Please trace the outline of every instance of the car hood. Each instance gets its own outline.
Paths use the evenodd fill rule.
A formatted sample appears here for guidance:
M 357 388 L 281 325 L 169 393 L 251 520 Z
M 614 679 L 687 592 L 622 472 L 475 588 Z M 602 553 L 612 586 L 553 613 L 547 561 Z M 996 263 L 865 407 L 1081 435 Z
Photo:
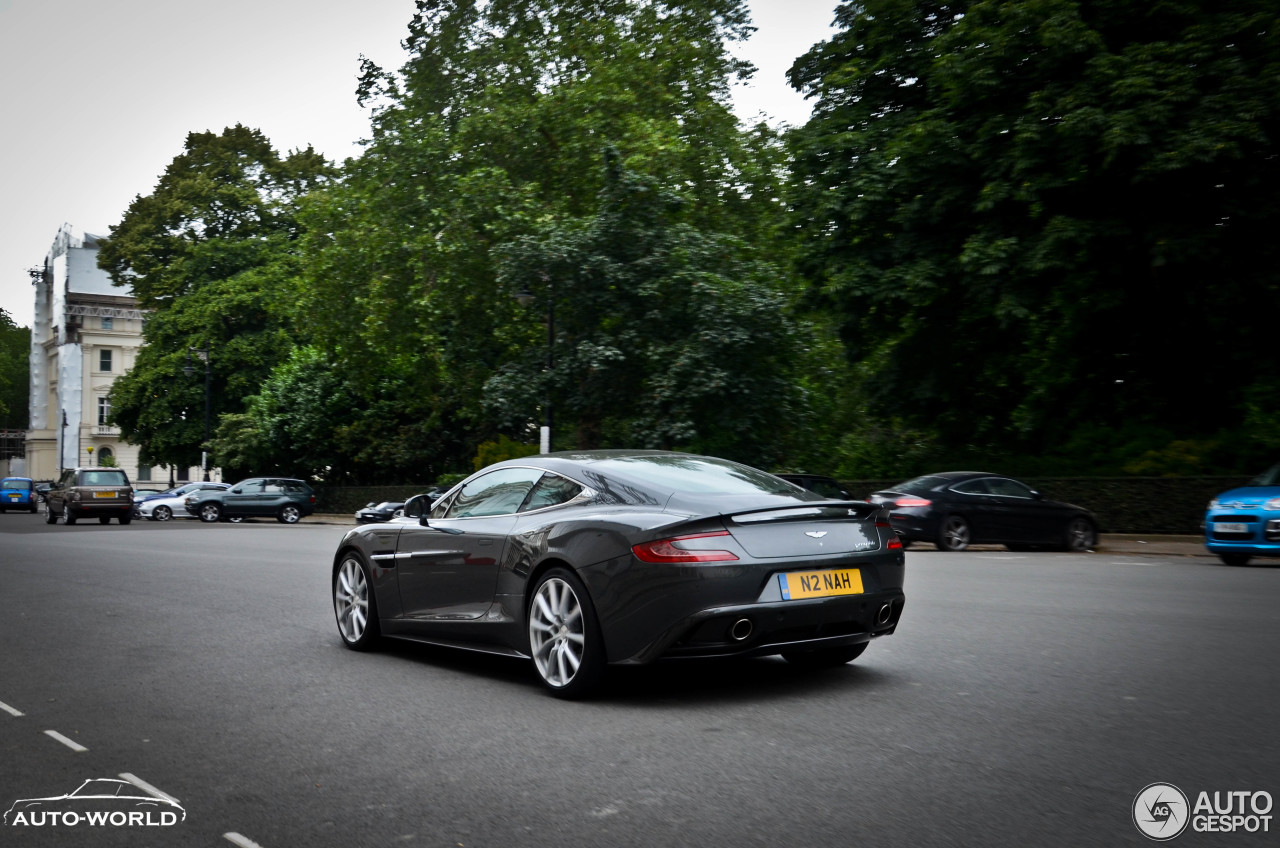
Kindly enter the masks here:
M 1230 504 L 1239 504 L 1245 507 L 1258 506 L 1269 500 L 1280 497 L 1280 486 L 1249 486 L 1232 489 L 1218 495 L 1215 499 L 1221 507 Z

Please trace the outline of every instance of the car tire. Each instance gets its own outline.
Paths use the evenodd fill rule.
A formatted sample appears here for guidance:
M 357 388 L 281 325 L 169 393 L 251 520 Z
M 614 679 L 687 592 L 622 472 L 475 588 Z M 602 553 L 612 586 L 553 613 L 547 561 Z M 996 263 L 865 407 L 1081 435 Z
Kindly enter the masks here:
M 172 509 L 163 505 L 161 505 L 154 508 L 150 518 L 154 520 L 163 522 L 172 519 L 173 515 Z
M 107 516 L 99 516 L 98 520 L 101 525 L 105 525 L 109 524 L 111 519 L 109 515 Z
M 604 674 L 606 663 L 605 648 L 593 605 L 585 587 L 577 576 L 568 569 L 556 567 L 547 571 L 539 578 L 530 595 L 526 618 L 532 659 L 539 678 L 553 696 L 565 699 L 579 699 L 589 696 L 599 686 Z
M 57 516 L 52 509 L 50 505 L 46 502 L 44 507 L 45 511 L 45 518 L 46 524 L 52 525 L 57 523 Z
M 64 504 L 63 512 L 59 516 L 59 520 L 63 525 L 72 526 L 76 523 L 77 517 L 73 515 L 69 505 Z
M 119 516 L 118 520 L 120 525 L 125 526 L 130 524 L 132 520 L 132 514 L 128 515 L 123 515 Z
M 231 523 L 241 523 L 246 519 L 242 516 L 230 516 L 225 520 Z
M 381 637 L 376 600 L 368 567 L 360 555 L 353 551 L 346 553 L 334 573 L 332 591 L 335 615 L 343 645 L 352 650 L 365 651 L 372 649 Z
M 1251 555 L 1244 553 L 1220 553 L 1218 556 L 1225 565 L 1238 567 L 1247 566 L 1251 559 Z
M 870 642 L 863 642 L 853 645 L 839 646 L 802 651 L 787 651 L 782 654 L 783 658 L 789 663 L 801 668 L 811 669 L 832 668 L 844 665 L 860 657 L 868 646 Z
M 1077 516 L 1068 523 L 1065 532 L 1065 550 L 1072 552 L 1086 552 L 1092 550 L 1097 544 L 1097 533 L 1091 521 L 1086 518 Z
M 210 502 L 199 505 L 197 513 L 200 520 L 205 523 L 216 523 L 222 518 L 222 509 L 218 504 Z
M 300 510 L 296 505 L 288 504 L 281 507 L 277 515 L 277 520 L 283 524 L 296 524 L 302 518 Z
M 935 545 L 940 551 L 957 552 L 964 551 L 969 546 L 971 539 L 971 529 L 966 519 L 958 515 L 948 515 L 943 520 L 940 527 Z
M 36 514 L 38 510 L 37 504 L 33 503 L 29 506 L 29 512 L 32 514 Z

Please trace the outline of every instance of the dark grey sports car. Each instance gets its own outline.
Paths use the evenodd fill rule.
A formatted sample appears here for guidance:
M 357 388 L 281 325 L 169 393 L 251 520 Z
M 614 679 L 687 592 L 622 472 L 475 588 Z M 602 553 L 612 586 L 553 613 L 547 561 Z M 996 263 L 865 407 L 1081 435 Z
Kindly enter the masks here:
M 563 452 L 510 460 L 485 468 L 453 488 L 420 521 L 360 526 L 344 535 L 333 560 L 332 589 L 339 632 L 346 647 L 363 651 L 385 636 L 530 658 L 543 684 L 558 697 L 582 697 L 598 685 L 607 664 L 642 664 L 665 658 L 781 655 L 792 663 L 813 667 L 837 666 L 859 657 L 873 637 L 893 634 L 903 609 L 904 552 L 883 508 L 863 502 L 831 500 L 744 465 L 709 457 L 654 451 Z

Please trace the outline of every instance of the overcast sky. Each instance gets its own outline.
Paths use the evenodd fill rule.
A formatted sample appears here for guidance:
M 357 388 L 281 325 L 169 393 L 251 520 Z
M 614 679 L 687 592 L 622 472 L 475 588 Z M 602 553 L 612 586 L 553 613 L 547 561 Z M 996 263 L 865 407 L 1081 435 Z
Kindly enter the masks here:
M 180 152 L 189 131 L 219 131 L 237 123 L 260 129 L 281 152 L 310 145 L 335 161 L 360 154 L 356 141 L 368 134 L 368 114 L 355 104 L 354 87 L 361 53 L 390 69 L 402 64 L 401 40 L 415 8 L 411 0 L 109 0 L 0 0 L 0 266 L 0 305 L 21 325 L 31 326 L 34 297 L 27 269 L 41 264 L 61 224 L 105 235 L 136 195 L 150 193 L 168 163 Z M 776 122 L 804 123 L 811 106 L 785 84 L 785 70 L 814 43 L 829 37 L 836 0 L 748 0 L 758 32 L 736 52 L 758 66 L 755 82 L 735 91 L 735 109 L 748 120 L 762 113 Z

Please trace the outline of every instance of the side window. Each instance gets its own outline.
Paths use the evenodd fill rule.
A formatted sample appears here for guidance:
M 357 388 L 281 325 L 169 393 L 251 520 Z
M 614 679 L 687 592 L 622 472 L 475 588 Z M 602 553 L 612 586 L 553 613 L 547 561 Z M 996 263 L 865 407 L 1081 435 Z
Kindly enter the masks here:
M 461 489 L 446 508 L 444 518 L 462 518 L 515 514 L 534 485 L 542 475 L 541 470 L 529 468 L 505 468 L 496 470 L 475 479 Z
M 562 476 L 548 472 L 544 474 L 529 496 L 525 504 L 520 511 L 525 512 L 557 505 L 565 503 L 577 496 L 582 490 L 582 486 Z
M 963 494 L 972 495 L 983 495 L 990 494 L 987 484 L 988 479 L 977 479 L 963 482 L 952 487 L 952 491 Z
M 1033 496 L 1031 490 L 1020 482 L 1005 478 L 989 478 L 987 482 L 992 494 L 1006 497 L 1012 497 L 1029 499 Z
M 280 481 L 276 480 L 271 480 L 265 482 L 265 493 L 270 494 L 280 494 L 284 492 L 284 488 Z
M 237 487 L 244 494 L 258 494 L 264 492 L 265 480 L 257 479 L 259 480 L 250 480 L 243 483 Z

